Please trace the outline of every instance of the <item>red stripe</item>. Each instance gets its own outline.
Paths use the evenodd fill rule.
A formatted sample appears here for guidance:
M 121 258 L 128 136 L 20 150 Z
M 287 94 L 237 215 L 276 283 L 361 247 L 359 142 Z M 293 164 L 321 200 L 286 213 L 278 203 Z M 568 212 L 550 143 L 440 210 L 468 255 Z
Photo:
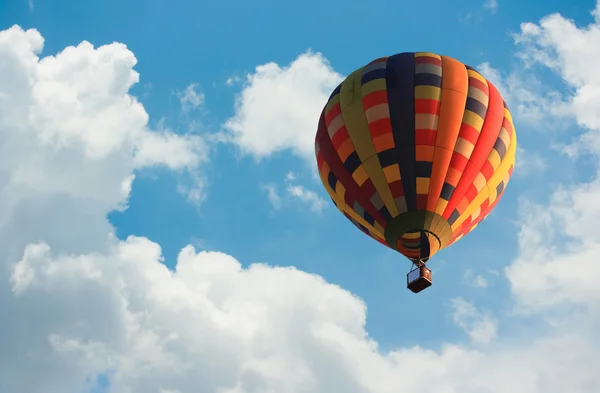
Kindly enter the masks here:
M 345 204 L 349 206 L 353 211 L 354 208 L 354 204 L 356 201 L 352 195 L 351 195 L 347 192 L 345 192 L 344 195 L 344 200 Z
M 494 172 L 494 169 L 492 165 L 489 160 L 485 162 L 481 169 L 481 172 L 486 180 L 489 180 L 492 176 Z
M 331 139 L 332 143 L 336 151 L 337 151 L 346 140 L 349 139 L 349 135 L 345 126 L 344 124 L 334 135 Z
M 328 128 L 332 120 L 336 117 L 341 114 L 341 107 L 339 103 L 335 103 L 326 114 L 325 117 L 325 121 Z
M 461 154 L 455 152 L 452 156 L 449 166 L 450 167 L 459 171 L 462 171 L 465 167 L 468 161 L 468 159 Z
M 428 198 L 428 194 L 417 194 L 416 196 L 416 200 L 417 210 L 425 210 L 426 208 Z
M 489 96 L 489 89 L 487 85 L 478 79 L 473 77 L 469 77 L 469 87 L 474 87 L 480 90 L 487 96 Z
M 435 144 L 436 137 L 437 131 L 435 130 L 420 129 L 416 129 L 415 132 L 415 145 L 425 145 L 434 146 Z
M 442 216 L 448 220 L 452 212 L 458 204 L 486 161 L 497 139 L 503 120 L 504 106 L 502 98 L 494 85 L 490 81 L 489 85 L 490 89 L 490 99 L 486 116 L 479 138 L 467 165 L 461 176 L 460 180 Z
M 364 109 L 366 110 L 376 105 L 383 104 L 388 104 L 387 91 L 385 90 L 379 90 L 366 95 L 362 97 L 363 105 Z
M 470 215 L 463 223 L 462 225 L 461 223 L 461 229 L 464 226 L 468 226 L 472 221 L 472 215 Z
M 365 197 L 370 199 L 376 192 L 376 189 L 371 179 L 367 179 L 360 188 L 362 192 Z
M 397 180 L 399 181 L 394 181 L 391 183 L 389 185 L 390 190 L 394 199 L 399 197 L 404 196 L 404 192 L 403 187 L 401 180 Z
M 324 159 L 322 154 L 320 151 L 317 155 L 316 160 L 317 158 L 317 166 L 320 173 L 322 166 L 323 162 L 324 164 Z
M 471 185 L 465 194 L 465 197 L 468 203 L 471 203 L 474 199 L 477 196 L 478 192 L 476 188 L 472 183 Z
M 441 59 L 435 58 L 437 57 L 425 56 L 416 56 L 415 59 L 415 64 L 422 64 L 424 63 L 437 65 L 441 67 L 442 63 Z
M 415 99 L 415 114 L 431 114 L 435 115 L 439 113 L 439 107 L 440 103 L 438 100 L 428 99 Z
M 368 124 L 371 137 L 374 138 L 378 136 L 387 134 L 392 132 L 391 122 L 388 117 L 384 119 L 380 119 L 375 121 Z
M 470 142 L 474 145 L 475 145 L 480 135 L 479 131 L 473 127 L 465 123 L 462 123 L 461 126 L 459 133 L 459 137 L 460 137 Z

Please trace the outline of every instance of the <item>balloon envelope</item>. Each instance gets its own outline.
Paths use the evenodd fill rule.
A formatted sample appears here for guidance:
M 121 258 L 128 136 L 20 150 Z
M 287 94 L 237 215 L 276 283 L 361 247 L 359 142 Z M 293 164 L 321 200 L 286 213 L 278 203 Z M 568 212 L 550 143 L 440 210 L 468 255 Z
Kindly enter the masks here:
M 452 58 L 426 52 L 398 54 L 376 60 L 350 74 L 332 93 L 320 117 L 315 145 L 318 168 L 323 184 L 337 208 L 358 228 L 381 243 L 401 253 L 413 261 L 426 261 L 439 250 L 457 241 L 476 227 L 491 211 L 501 198 L 513 171 L 517 141 L 511 114 L 496 87 L 474 69 Z

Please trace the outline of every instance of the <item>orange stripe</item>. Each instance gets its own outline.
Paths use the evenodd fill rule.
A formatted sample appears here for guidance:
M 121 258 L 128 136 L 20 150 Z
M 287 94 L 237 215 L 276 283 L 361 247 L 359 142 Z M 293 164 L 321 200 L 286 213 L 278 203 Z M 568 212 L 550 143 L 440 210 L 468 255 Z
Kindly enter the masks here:
M 454 147 L 462 121 L 468 90 L 468 73 L 464 65 L 456 60 L 442 56 L 442 86 L 440 114 L 436 139 L 436 149 L 433 163 L 427 206 L 427 211 L 435 211 L 439 199 Z M 449 149 L 444 151 L 441 149 Z
M 489 87 L 489 98 L 488 109 L 481 133 L 465 169 L 463 172 L 455 190 L 442 215 L 447 220 L 458 205 L 475 178 L 480 171 L 488 157 L 500 132 L 504 117 L 504 104 L 502 98 L 496 88 L 488 81 Z

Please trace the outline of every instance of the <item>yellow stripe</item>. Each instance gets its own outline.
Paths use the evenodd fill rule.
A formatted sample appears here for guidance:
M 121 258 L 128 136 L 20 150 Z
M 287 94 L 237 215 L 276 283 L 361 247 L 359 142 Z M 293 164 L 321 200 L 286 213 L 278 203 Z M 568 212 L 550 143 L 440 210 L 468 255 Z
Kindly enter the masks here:
M 501 162 L 500 156 L 496 149 L 492 149 L 492 150 L 487 160 L 488 161 L 489 161 L 495 172 L 496 168 L 497 169 Z
M 489 86 L 487 80 L 480 74 L 476 71 L 472 70 L 468 70 L 468 76 L 477 79 L 483 83 L 489 88 Z
M 420 232 L 412 232 L 414 233 L 406 232 L 408 233 L 404 233 L 401 238 L 404 239 L 408 240 L 409 239 L 416 239 L 420 238 L 421 234 Z
M 366 96 L 368 94 L 378 91 L 386 90 L 387 88 L 386 79 L 380 78 L 368 82 L 362 86 L 362 94 Z
M 490 188 L 487 183 L 483 189 L 476 197 L 467 208 L 451 226 L 453 233 L 457 230 L 468 217 L 470 217 L 477 208 L 481 208 L 482 203 L 488 198 L 490 192 Z
M 428 52 L 417 52 L 413 55 L 416 57 L 430 57 L 435 58 L 441 60 L 441 56 L 434 53 Z
M 480 133 L 483 125 L 484 123 L 484 119 L 476 113 L 469 110 L 465 110 L 462 121 L 462 123 L 466 124 L 473 127 L 474 128 Z
M 369 128 L 362 101 L 362 91 L 361 84 L 362 68 L 349 75 L 346 80 L 342 83 L 340 95 L 340 101 L 342 109 L 342 114 L 351 140 L 366 172 L 373 183 L 376 190 L 392 217 L 399 214 L 378 158 L 376 152 L 369 130 Z
M 340 102 L 342 110 L 342 115 L 351 140 L 360 159 L 363 163 L 370 157 L 374 155 L 376 151 L 370 135 L 366 118 L 363 108 L 360 83 L 362 72 L 362 68 L 351 74 L 343 81 L 340 92 Z M 357 95 L 359 96 L 357 101 Z
M 336 189 L 335 191 L 338 196 L 343 200 L 344 200 L 346 190 L 340 181 L 336 182 Z
M 434 86 L 423 85 L 415 86 L 415 99 L 425 99 L 440 100 L 441 94 L 441 88 Z

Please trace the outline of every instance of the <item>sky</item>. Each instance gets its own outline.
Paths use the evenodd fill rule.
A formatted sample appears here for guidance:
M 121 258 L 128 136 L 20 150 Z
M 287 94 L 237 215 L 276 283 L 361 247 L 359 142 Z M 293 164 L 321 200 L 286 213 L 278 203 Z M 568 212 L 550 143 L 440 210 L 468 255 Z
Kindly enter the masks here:
M 386 1 L 218 2 L 0 0 L 0 373 L 0 393 L 482 393 L 595 393 L 600 391 L 600 336 L 600 266 L 596 261 L 600 248 L 600 131 L 600 4 L 592 1 L 436 0 L 424 2 Z M 498 207 L 477 229 L 430 260 L 434 285 L 416 296 L 405 288 L 409 261 L 362 234 L 335 209 L 315 173 L 314 140 L 319 114 L 330 93 L 346 75 L 375 58 L 406 51 L 429 51 L 450 56 L 474 67 L 496 85 L 512 111 L 519 144 L 514 174 Z

